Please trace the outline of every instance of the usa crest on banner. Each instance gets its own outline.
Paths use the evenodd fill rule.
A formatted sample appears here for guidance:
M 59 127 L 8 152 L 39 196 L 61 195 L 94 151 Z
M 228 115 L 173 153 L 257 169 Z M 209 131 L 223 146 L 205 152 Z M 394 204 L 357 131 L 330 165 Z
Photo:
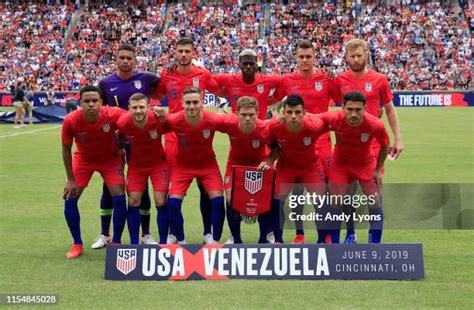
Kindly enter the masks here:
M 234 172 L 232 182 L 232 200 L 231 204 L 234 211 L 240 213 L 243 218 L 247 217 L 253 219 L 250 223 L 255 221 L 258 215 L 269 211 L 271 207 L 271 201 L 274 187 L 275 171 L 272 169 L 264 171 L 257 170 L 256 167 L 240 166 L 233 166 Z

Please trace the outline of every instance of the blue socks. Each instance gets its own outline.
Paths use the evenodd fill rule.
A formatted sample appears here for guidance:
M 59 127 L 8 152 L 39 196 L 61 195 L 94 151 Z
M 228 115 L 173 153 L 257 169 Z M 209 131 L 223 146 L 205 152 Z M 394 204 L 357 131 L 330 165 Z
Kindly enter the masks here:
M 260 232 L 258 243 L 263 243 L 263 244 L 267 243 L 266 237 L 268 232 L 271 225 L 271 211 L 258 215 L 259 232 Z
M 203 223 L 203 235 L 210 234 L 211 234 L 212 218 L 212 208 L 210 199 L 202 184 L 198 184 L 198 187 L 200 191 L 200 209 L 202 217 Z
M 334 221 L 330 221 L 330 229 L 328 232 L 331 236 L 331 240 L 333 244 L 337 244 L 340 243 L 340 236 L 341 222 L 340 220 L 332 220 Z M 341 215 L 343 213 L 342 212 L 341 208 L 335 207 L 337 208 L 331 207 L 329 207 L 327 212 L 331 214 L 331 218 L 333 218 L 337 215 Z
M 110 226 L 113 210 L 113 201 L 107 186 L 103 182 L 103 189 L 100 204 L 101 227 L 101 235 L 109 236 L 110 234 Z
M 121 239 L 127 217 L 127 213 L 126 200 L 125 195 L 121 195 L 117 196 L 113 196 L 112 198 L 114 206 L 113 219 L 114 228 L 113 229 L 113 238 L 112 242 L 117 243 L 121 243 Z
M 280 200 L 276 199 L 272 199 L 271 212 L 271 226 L 272 226 L 275 238 L 275 242 L 283 243 L 283 239 L 282 238 L 283 232 L 282 228 L 283 228 L 284 219 Z
M 142 235 L 145 235 L 150 234 L 150 213 L 151 205 L 149 193 L 148 188 L 148 183 L 145 189 L 141 198 L 141 202 L 139 207 L 140 209 L 140 220 L 142 228 Z
M 130 243 L 133 244 L 139 244 L 139 239 L 140 219 L 139 206 L 130 206 L 128 207 L 127 218 L 127 222 L 130 235 Z
M 80 216 L 78 208 L 78 198 L 70 198 L 64 200 L 64 213 L 67 223 L 75 244 L 84 244 L 81 238 L 80 223 Z
M 227 220 L 230 231 L 234 239 L 234 243 L 238 244 L 242 243 L 241 234 L 240 227 L 241 229 L 241 219 L 239 215 L 234 211 L 232 209 L 230 203 L 228 203 L 226 208 L 227 214 Z
M 213 238 L 215 241 L 219 241 L 221 237 L 222 234 L 225 217 L 224 196 L 219 196 L 221 197 L 217 197 L 210 200 L 210 203 L 212 207 L 212 232 Z
M 173 232 L 177 239 L 177 241 L 182 241 L 185 239 L 184 234 L 184 219 L 181 210 L 182 200 L 175 198 L 169 198 L 168 200 L 169 216 L 169 220 L 171 229 L 169 229 Z
M 381 243 L 382 234 L 383 228 L 383 211 L 381 207 L 377 208 L 369 208 L 369 215 L 372 217 L 379 215 L 380 220 L 370 220 L 369 238 L 368 242 L 371 243 Z
M 161 244 L 166 244 L 167 242 L 167 238 L 170 224 L 169 221 L 170 216 L 169 215 L 169 209 L 167 205 L 162 206 L 156 206 L 157 212 L 157 222 L 160 241 L 158 242 Z

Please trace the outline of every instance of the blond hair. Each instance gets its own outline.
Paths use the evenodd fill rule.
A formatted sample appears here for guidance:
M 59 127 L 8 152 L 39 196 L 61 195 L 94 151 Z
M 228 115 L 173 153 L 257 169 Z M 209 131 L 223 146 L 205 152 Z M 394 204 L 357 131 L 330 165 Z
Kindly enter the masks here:
M 359 39 L 355 38 L 357 39 L 352 39 L 346 43 L 345 48 L 346 52 L 350 49 L 355 49 L 361 47 L 362 47 L 364 51 L 368 51 L 368 47 L 367 42 L 361 39 Z

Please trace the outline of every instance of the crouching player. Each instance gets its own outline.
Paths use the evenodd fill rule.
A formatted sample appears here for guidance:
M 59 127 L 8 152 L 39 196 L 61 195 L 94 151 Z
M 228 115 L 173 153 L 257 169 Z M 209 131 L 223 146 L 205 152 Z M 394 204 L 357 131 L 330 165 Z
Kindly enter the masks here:
M 323 133 L 328 132 L 320 118 L 305 116 L 305 105 L 301 95 L 291 94 L 283 102 L 283 110 L 285 121 L 272 120 L 269 125 L 270 131 L 270 141 L 277 143 L 281 150 L 277 165 L 276 183 L 274 199 L 272 203 L 272 224 L 274 231 L 276 243 L 283 243 L 282 230 L 284 220 L 282 207 L 288 195 L 291 191 L 294 185 L 300 183 L 304 184 L 308 192 L 323 195 L 326 191 L 325 180 L 320 160 L 316 155 L 314 150 L 316 141 Z
M 224 184 L 227 206 L 227 220 L 232 236 L 226 243 L 242 243 L 240 231 L 241 217 L 231 207 L 231 201 L 233 170 L 233 165 L 257 167 L 262 170 L 270 169 L 271 165 L 278 155 L 278 150 L 273 150 L 267 159 L 267 146 L 269 139 L 269 131 L 265 121 L 257 119 L 258 113 L 258 104 L 256 98 L 245 96 L 238 99 L 237 104 L 237 115 L 232 114 L 227 116 L 223 119 L 223 127 L 222 131 L 228 134 L 230 142 L 230 147 L 225 175 Z M 267 235 L 270 222 L 270 211 L 258 216 L 260 232 L 259 243 L 266 243 Z
M 336 143 L 329 175 L 331 195 L 344 195 L 348 193 L 350 183 L 358 181 L 365 195 L 375 197 L 374 204 L 369 204 L 370 226 L 368 243 L 381 243 L 383 223 L 383 216 L 380 193 L 380 187 L 382 175 L 382 168 L 389 150 L 389 138 L 384 123 L 370 114 L 366 112 L 366 97 L 357 90 L 344 94 L 342 109 L 318 115 L 330 129 L 336 131 Z M 339 243 L 340 222 L 334 221 L 330 234 L 333 243 Z M 371 146 L 374 139 L 379 143 L 381 147 L 376 159 Z M 341 214 L 341 206 L 333 205 L 330 212 L 336 214 Z
M 131 145 L 132 150 L 129 161 L 129 167 L 127 173 L 128 208 L 127 219 L 131 244 L 139 244 L 139 238 L 140 216 L 139 209 L 142 196 L 147 187 L 148 179 L 150 178 L 153 186 L 155 203 L 157 210 L 157 221 L 160 240 L 160 244 L 166 244 L 169 226 L 169 217 L 166 201 L 170 175 L 169 166 L 166 160 L 161 140 L 161 136 L 164 132 L 164 124 L 158 120 L 152 111 L 148 109 L 149 98 L 140 93 L 136 93 L 129 98 L 129 113 L 122 115 L 117 124 L 120 134 L 125 136 Z
M 112 243 L 121 243 L 121 237 L 125 224 L 127 214 L 126 201 L 124 191 L 124 180 L 122 154 L 116 146 L 115 133 L 117 129 L 116 123 L 125 110 L 119 108 L 111 107 L 102 107 L 101 90 L 94 86 L 85 86 L 80 91 L 81 109 L 74 111 L 65 117 L 62 129 L 62 155 L 67 177 L 64 190 L 64 212 L 67 223 L 74 241 L 73 245 L 67 254 L 67 258 L 77 258 L 83 251 L 83 244 L 80 227 L 80 216 L 78 208 L 78 200 L 89 181 L 95 170 L 100 173 L 112 196 L 114 209 L 113 218 L 114 229 Z M 77 149 L 72 160 L 72 149 L 73 139 L 76 143 Z
M 212 209 L 211 216 L 213 242 L 219 241 L 221 237 L 225 215 L 222 179 L 212 146 L 215 131 L 222 129 L 222 116 L 203 110 L 203 92 L 199 88 L 192 86 L 183 91 L 182 98 L 182 104 L 184 111 L 180 111 L 167 116 L 165 122 L 168 129 L 175 132 L 178 140 L 177 147 L 176 161 L 171 176 L 171 183 L 169 192 L 168 207 L 170 211 L 170 218 L 171 230 L 175 235 L 178 243 L 185 244 L 184 221 L 181 211 L 182 202 L 192 181 L 195 177 L 204 187 L 209 196 Z

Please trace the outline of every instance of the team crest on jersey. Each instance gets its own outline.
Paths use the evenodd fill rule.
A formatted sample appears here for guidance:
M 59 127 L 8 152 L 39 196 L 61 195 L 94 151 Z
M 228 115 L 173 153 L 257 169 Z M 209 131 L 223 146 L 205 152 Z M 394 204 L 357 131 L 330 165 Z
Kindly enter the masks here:
M 199 87 L 200 81 L 200 79 L 198 78 L 193 78 L 192 80 L 193 86 L 198 87 Z
M 315 90 L 317 91 L 321 91 L 323 87 L 323 84 L 320 82 L 315 82 Z
M 260 147 L 260 140 L 252 140 L 252 147 L 255 148 L 255 149 Z
M 210 137 L 210 129 L 204 129 L 202 132 L 204 138 L 207 139 Z
M 368 141 L 370 136 L 368 136 L 370 135 L 366 133 L 362 133 L 360 137 L 360 140 L 364 143 Z
M 244 189 L 252 195 L 253 195 L 261 190 L 263 185 L 263 172 L 261 171 L 245 171 Z
M 102 128 L 104 132 L 108 133 L 110 130 L 110 124 L 107 123 L 103 125 Z
M 149 134 L 152 139 L 156 139 L 158 136 L 157 130 L 155 129 L 151 131 L 150 130 Z
M 304 137 L 303 140 L 303 142 L 305 146 L 309 146 L 310 145 L 312 141 L 311 137 Z
M 140 80 L 136 80 L 138 81 L 134 81 L 134 85 L 136 89 L 140 89 L 142 88 L 142 84 Z
M 257 87 L 257 91 L 260 95 L 261 94 L 264 92 L 264 84 L 258 84 Z
M 365 86 L 365 90 L 368 92 L 372 91 L 373 87 L 374 86 L 370 83 L 366 83 Z
M 137 250 L 135 249 L 118 249 L 117 251 L 116 268 L 125 275 L 126 275 L 132 271 L 136 268 L 137 256 Z

